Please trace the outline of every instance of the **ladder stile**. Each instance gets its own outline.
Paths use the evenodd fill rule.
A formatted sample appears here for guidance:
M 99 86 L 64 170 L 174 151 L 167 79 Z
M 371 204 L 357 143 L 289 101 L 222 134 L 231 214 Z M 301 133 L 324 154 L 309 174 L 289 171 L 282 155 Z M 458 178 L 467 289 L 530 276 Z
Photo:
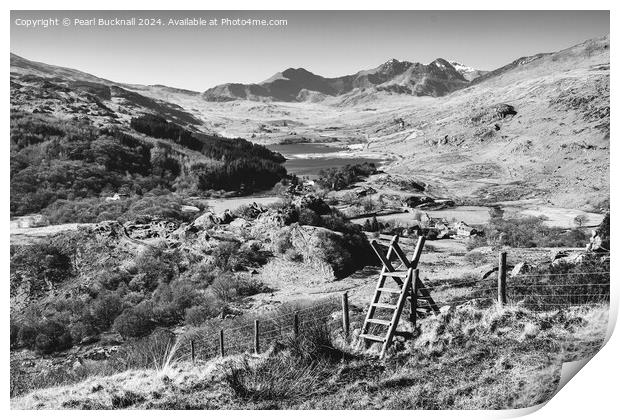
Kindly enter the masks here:
M 391 344 L 397 328 L 402 311 L 409 298 L 411 302 L 411 311 L 410 320 L 415 328 L 418 311 L 439 313 L 437 306 L 424 285 L 419 275 L 418 265 L 425 241 L 423 235 L 418 239 L 411 262 L 409 261 L 405 253 L 398 244 L 399 238 L 396 234 L 391 240 L 386 255 L 383 254 L 376 240 L 371 241 L 371 245 L 381 262 L 382 266 L 372 300 L 365 318 L 360 335 L 364 342 L 369 341 L 382 343 L 380 357 L 384 357 L 387 350 Z M 375 318 L 377 308 L 387 311 L 392 311 L 390 320 Z M 382 292 L 392 297 L 398 295 L 396 304 L 381 302 Z M 371 325 L 387 327 L 387 330 L 383 336 L 369 330 Z M 385 283 L 387 279 L 392 279 L 399 286 L 398 288 L 386 287 Z M 401 261 L 397 271 L 392 264 L 391 260 L 394 255 Z M 425 304 L 421 308 L 417 300 L 422 300 Z

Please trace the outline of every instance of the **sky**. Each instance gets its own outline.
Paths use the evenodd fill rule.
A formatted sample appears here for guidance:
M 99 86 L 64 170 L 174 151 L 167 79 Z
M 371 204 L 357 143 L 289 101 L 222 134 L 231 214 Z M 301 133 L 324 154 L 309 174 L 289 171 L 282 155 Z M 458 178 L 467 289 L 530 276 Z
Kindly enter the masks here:
M 609 34 L 609 11 L 281 11 L 98 11 L 11 11 L 11 52 L 31 60 L 77 69 L 117 82 L 143 84 L 160 84 L 199 91 L 203 91 L 218 84 L 231 82 L 248 83 L 260 82 L 289 67 L 301 67 L 325 77 L 336 77 L 375 67 L 392 58 L 409 61 L 427 63 L 439 57 L 460 62 L 477 69 L 492 70 L 523 56 L 560 50 L 592 38 Z M 75 19 L 109 19 L 116 18 L 126 19 L 131 17 L 161 19 L 152 26 L 87 26 L 75 24 Z M 286 19 L 286 26 L 222 26 L 222 19 Z M 184 18 L 216 19 L 218 26 L 176 26 L 169 21 Z M 56 19 L 61 23 L 57 26 L 25 27 L 27 20 Z M 69 25 L 65 27 L 63 19 L 68 19 Z

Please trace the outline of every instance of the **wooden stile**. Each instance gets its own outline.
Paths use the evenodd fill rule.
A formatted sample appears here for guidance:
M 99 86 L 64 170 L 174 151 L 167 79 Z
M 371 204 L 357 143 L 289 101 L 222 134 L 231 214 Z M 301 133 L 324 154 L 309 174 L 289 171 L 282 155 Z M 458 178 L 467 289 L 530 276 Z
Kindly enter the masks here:
M 425 237 L 420 237 L 416 245 L 413 257 L 409 260 L 398 244 L 399 237 L 397 235 L 392 238 L 386 256 L 381 251 L 377 242 L 373 240 L 371 244 L 383 266 L 361 331 L 360 337 L 367 341 L 382 342 L 381 357 L 384 356 L 393 338 L 403 309 L 408 298 L 411 303 L 411 312 L 410 321 L 415 325 L 418 308 L 417 301 L 422 299 L 435 314 L 439 314 L 439 309 L 420 278 L 417 267 L 425 241 Z M 391 310 L 391 316 L 389 320 L 375 317 L 377 308 Z M 383 293 L 398 296 L 395 304 L 379 302 Z M 379 335 L 371 334 L 369 330 L 372 325 L 379 325 L 387 328 L 386 333 Z M 395 288 L 385 287 L 385 282 L 390 277 L 399 287 Z M 391 260 L 394 255 L 401 262 L 397 268 L 392 265 Z

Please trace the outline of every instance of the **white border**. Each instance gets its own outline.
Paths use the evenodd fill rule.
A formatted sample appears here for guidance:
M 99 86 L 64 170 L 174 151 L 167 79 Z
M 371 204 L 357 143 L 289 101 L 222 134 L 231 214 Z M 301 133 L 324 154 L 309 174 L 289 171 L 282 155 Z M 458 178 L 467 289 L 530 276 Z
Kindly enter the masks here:
M 586 2 L 568 1 L 558 2 L 525 0 L 514 2 L 445 0 L 441 2 L 419 2 L 396 0 L 341 2 L 332 0 L 298 1 L 267 0 L 263 1 L 235 0 L 212 2 L 186 0 L 141 2 L 124 0 L 94 1 L 11 1 L 5 2 L 3 36 L 5 69 L 9 68 L 10 33 L 9 16 L 10 9 L 21 10 L 124 10 L 345 10 L 349 9 L 374 10 L 463 10 L 463 6 L 468 6 L 468 10 L 513 10 L 517 7 L 522 10 L 611 10 L 611 38 L 614 38 L 614 28 L 619 28 L 615 7 L 618 2 L 593 0 Z M 618 359 L 620 344 L 616 334 L 602 350 L 548 404 L 530 415 L 532 419 L 560 418 L 565 419 L 618 418 L 617 388 L 620 374 Z M 514 417 L 532 410 L 516 410 L 505 412 L 481 411 L 444 411 L 440 412 L 418 411 L 377 412 L 365 411 L 358 412 L 342 411 L 251 412 L 247 411 L 236 412 L 226 411 L 168 413 L 150 410 L 147 415 L 153 419 L 171 415 L 200 418 L 204 417 L 234 419 L 250 416 L 265 416 L 283 419 L 292 415 L 302 418 L 341 416 L 355 418 L 369 416 L 401 419 L 466 418 L 476 419 Z M 51 418 L 81 418 L 86 415 L 119 418 L 146 414 L 136 412 L 120 411 L 88 413 L 77 411 L 44 413 L 40 412 L 9 411 L 9 354 L 8 332 L 9 306 L 7 302 L 2 311 L 4 325 L 1 337 L 3 353 L 2 376 L 4 383 L 2 406 L 5 415 L 15 418 L 31 418 L 45 416 Z M 9 227 L 7 223 L 2 226 L 4 239 L 1 254 L 4 270 L 5 299 L 9 299 L 8 273 L 9 269 Z M 9 193 L 9 153 L 5 153 L 1 184 L 3 196 L 7 197 Z M 612 313 L 609 320 L 613 326 L 617 318 L 618 300 L 616 287 L 612 287 Z M 617 179 L 617 155 L 612 144 L 611 149 L 611 179 Z M 5 113 L 2 122 L 2 133 L 9 132 L 9 102 L 5 99 Z M 611 47 L 611 69 L 616 69 L 615 47 Z M 5 220 L 9 219 L 8 199 L 2 202 Z M 5 81 L 2 85 L 4 98 L 9 98 L 9 84 Z M 612 89 L 611 107 L 615 111 L 617 93 Z M 616 208 L 617 196 L 616 191 L 611 190 L 612 207 Z M 613 259 L 612 264 L 612 282 L 618 273 Z M 613 236 L 617 240 L 619 232 L 614 222 L 612 226 Z M 10 143 L 4 134 L 4 147 L 8 149 Z M 614 239 L 614 249 L 618 249 L 618 241 Z M 616 124 L 612 121 L 612 131 Z

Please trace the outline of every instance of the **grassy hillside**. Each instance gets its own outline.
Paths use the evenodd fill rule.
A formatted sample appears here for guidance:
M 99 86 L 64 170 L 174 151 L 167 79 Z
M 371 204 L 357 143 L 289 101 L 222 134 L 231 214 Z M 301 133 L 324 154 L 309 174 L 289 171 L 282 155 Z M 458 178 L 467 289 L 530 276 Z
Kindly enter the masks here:
M 500 310 L 463 306 L 420 322 L 415 341 L 401 340 L 386 360 L 380 361 L 360 351 L 355 339 L 351 343 L 341 338 L 338 332 L 330 334 L 321 326 L 308 327 L 299 339 L 286 339 L 259 356 L 244 355 L 193 364 L 179 360 L 184 356 L 164 349 L 151 368 L 127 371 L 110 376 L 93 376 L 77 384 L 41 390 L 11 400 L 11 407 L 21 409 L 108 409 L 112 408 L 201 409 L 500 409 L 528 407 L 546 401 L 553 395 L 560 377 L 561 363 L 592 355 L 601 345 L 606 333 L 607 307 L 572 309 L 539 314 L 515 306 Z

